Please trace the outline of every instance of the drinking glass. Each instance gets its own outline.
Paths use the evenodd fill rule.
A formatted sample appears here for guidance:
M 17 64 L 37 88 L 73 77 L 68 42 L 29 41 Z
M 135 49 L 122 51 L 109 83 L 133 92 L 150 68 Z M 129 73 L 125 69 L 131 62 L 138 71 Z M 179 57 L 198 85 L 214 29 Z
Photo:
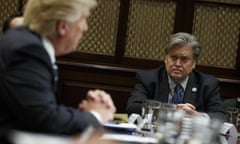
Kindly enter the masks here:
M 156 127 L 159 115 L 159 111 L 161 106 L 161 102 L 154 100 L 147 100 L 143 102 L 142 107 L 142 117 L 146 122 L 146 123 L 143 128 L 143 130 L 150 131 L 154 131 L 155 126 Z
M 238 127 L 238 115 L 239 111 L 238 108 L 234 107 L 227 107 L 227 120 L 228 122 L 233 124 L 237 129 Z

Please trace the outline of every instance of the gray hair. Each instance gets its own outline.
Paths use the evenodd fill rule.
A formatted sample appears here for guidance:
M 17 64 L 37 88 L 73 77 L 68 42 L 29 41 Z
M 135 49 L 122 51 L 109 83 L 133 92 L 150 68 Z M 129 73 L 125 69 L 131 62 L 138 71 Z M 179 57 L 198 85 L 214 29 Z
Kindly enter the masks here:
M 193 56 L 196 61 L 197 61 L 198 57 L 200 56 L 201 46 L 199 42 L 195 36 L 188 33 L 178 32 L 180 33 L 178 33 L 171 35 L 165 48 L 165 55 L 168 54 L 171 49 L 176 46 L 190 46 L 193 50 Z
M 48 36 L 56 33 L 55 28 L 56 24 L 58 20 L 65 20 L 71 22 L 73 22 L 77 20 L 82 14 L 83 10 L 88 9 L 90 9 L 96 6 L 96 1 L 94 0 L 28 0 L 24 12 L 24 25 L 28 26 L 30 29 L 36 32 L 41 35 L 46 36 Z

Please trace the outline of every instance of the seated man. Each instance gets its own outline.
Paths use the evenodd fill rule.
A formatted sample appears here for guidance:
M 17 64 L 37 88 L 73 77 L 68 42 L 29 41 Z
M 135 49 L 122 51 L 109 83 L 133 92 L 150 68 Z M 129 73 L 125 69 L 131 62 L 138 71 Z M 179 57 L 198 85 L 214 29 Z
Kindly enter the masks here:
M 220 119 L 225 120 L 225 109 L 222 103 L 219 93 L 219 84 L 218 80 L 214 77 L 200 72 L 194 69 L 196 66 L 198 58 L 200 54 L 200 45 L 195 36 L 191 35 L 187 33 L 177 33 L 171 36 L 165 49 L 165 56 L 164 61 L 165 65 L 155 69 L 148 71 L 138 72 L 136 76 L 137 82 L 131 96 L 128 101 L 127 108 L 127 114 L 136 113 L 140 114 L 141 110 L 142 102 L 149 99 L 157 100 L 161 102 L 177 104 L 176 105 L 178 108 L 183 110 L 189 114 L 204 115 L 208 114 L 212 118 L 216 118 Z

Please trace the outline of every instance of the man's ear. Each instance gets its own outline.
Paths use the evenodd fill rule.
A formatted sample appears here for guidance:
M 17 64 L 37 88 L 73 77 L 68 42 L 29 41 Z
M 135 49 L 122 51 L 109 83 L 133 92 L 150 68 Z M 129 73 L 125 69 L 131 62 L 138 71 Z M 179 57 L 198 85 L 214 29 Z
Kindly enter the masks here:
M 196 63 L 197 63 L 195 59 L 193 63 L 192 69 L 195 69 L 196 67 Z
M 68 27 L 68 23 L 67 22 L 63 20 L 59 20 L 56 25 L 56 30 L 58 35 L 63 36 L 67 33 Z
M 167 62 L 167 56 L 165 54 L 164 59 L 164 64 L 168 63 Z

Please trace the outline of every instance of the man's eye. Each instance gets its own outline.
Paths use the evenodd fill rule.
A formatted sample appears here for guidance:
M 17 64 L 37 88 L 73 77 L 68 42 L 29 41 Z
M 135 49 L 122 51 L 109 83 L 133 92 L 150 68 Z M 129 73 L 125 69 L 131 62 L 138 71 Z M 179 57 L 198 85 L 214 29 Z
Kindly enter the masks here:
M 175 61 L 176 60 L 179 58 L 176 56 L 171 56 L 171 59 Z
M 189 59 L 187 57 L 181 57 L 181 61 L 185 62 Z
M 190 58 L 185 56 L 180 56 L 172 55 L 171 58 L 173 61 L 177 61 L 178 59 L 182 62 L 185 63 L 190 60 Z

